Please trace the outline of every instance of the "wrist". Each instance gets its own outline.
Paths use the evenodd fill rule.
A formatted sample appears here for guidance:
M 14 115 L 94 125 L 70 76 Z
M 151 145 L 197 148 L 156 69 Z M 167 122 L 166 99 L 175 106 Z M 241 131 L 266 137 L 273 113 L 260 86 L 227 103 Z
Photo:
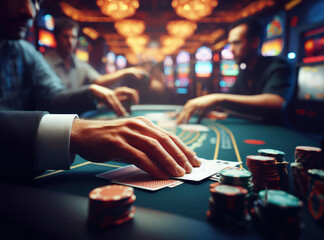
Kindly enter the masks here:
M 82 130 L 84 123 L 83 125 L 84 120 L 79 119 L 75 119 L 72 124 L 70 138 L 70 149 L 71 153 L 77 153 L 79 148 L 78 146 L 79 146 L 80 133 Z

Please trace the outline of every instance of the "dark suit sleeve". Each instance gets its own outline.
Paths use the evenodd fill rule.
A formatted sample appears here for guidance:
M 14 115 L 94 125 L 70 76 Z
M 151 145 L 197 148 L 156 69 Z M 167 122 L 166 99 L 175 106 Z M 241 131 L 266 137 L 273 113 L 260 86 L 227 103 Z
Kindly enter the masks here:
M 37 112 L 15 111 L 0 111 L 0 129 L 1 127 L 0 136 L 1 141 L 0 150 L 0 181 L 19 181 L 32 179 L 35 175 L 34 169 L 35 141 L 38 128 L 41 118 L 48 112 Z

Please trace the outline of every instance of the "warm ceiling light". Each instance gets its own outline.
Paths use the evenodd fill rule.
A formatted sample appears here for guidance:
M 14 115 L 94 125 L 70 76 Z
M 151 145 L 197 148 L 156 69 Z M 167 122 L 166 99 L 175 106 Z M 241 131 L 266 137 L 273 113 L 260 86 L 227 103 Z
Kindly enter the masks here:
M 162 44 L 165 46 L 172 46 L 179 47 L 183 45 L 184 43 L 184 39 L 179 37 L 171 36 L 162 36 L 160 39 Z
M 190 20 L 196 21 L 202 18 L 211 14 L 213 10 L 213 8 L 217 6 L 218 4 L 218 0 L 172 0 L 172 6 L 175 10 L 177 14 L 178 15 L 187 19 Z
M 97 0 L 97 4 L 103 14 L 110 16 L 115 19 L 121 19 L 132 16 L 134 15 L 136 11 L 139 6 L 139 1 L 137 0 Z
M 144 32 L 145 28 L 145 22 L 140 20 L 130 19 L 124 19 L 126 20 L 121 20 L 116 22 L 114 25 L 115 28 L 118 33 L 125 37 L 131 37 L 140 35 Z
M 137 45 L 145 46 L 147 43 L 149 39 L 149 37 L 145 35 L 141 35 L 141 36 L 130 37 L 126 39 L 126 44 L 130 46 Z
M 86 27 L 82 29 L 82 32 L 87 35 L 94 40 L 95 40 L 99 37 L 99 33 L 95 30 L 94 29 L 89 27 Z
M 126 44 L 132 48 L 133 50 L 135 49 L 139 50 L 134 52 L 138 53 L 139 52 L 145 47 L 149 40 L 149 37 L 145 35 L 141 35 L 141 36 L 130 37 L 126 39 Z
M 181 47 L 184 43 L 185 42 L 183 38 L 172 36 L 162 36 L 160 39 L 161 42 L 163 46 L 162 47 L 162 52 L 165 54 L 171 54 L 176 51 L 179 47 Z
M 142 52 L 141 56 L 141 60 L 145 62 L 145 61 L 162 62 L 165 56 L 165 54 L 160 50 L 162 49 L 156 48 L 147 48 Z
M 174 36 L 178 36 L 184 38 L 191 36 L 195 31 L 197 28 L 197 24 L 193 22 L 185 20 L 174 20 L 176 21 L 171 21 L 167 24 L 166 28 L 169 34 Z

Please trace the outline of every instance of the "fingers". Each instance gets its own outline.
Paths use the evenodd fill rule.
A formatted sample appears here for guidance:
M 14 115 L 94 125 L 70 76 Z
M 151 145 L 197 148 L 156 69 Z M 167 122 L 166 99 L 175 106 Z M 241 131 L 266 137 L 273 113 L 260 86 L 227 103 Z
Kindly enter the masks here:
M 186 172 L 182 166 L 177 162 L 175 160 L 170 154 L 159 140 L 154 138 L 142 135 L 141 137 L 141 141 L 133 141 L 132 144 L 136 149 L 139 149 L 144 152 L 152 163 L 158 166 L 170 176 L 183 176 Z
M 201 163 L 198 159 L 195 153 L 186 146 L 176 135 L 165 130 L 161 128 L 149 120 L 145 118 L 141 119 L 147 124 L 153 128 L 158 130 L 165 134 L 175 143 L 177 147 L 185 156 L 189 162 L 191 166 L 197 167 L 201 165 Z M 178 159 L 181 161 L 182 158 L 179 158 L 177 157 L 177 153 L 176 153 L 172 156 L 175 156 L 176 162 Z M 185 164 L 188 162 L 184 161 L 181 165 L 184 169 L 186 169 Z M 189 172 L 187 171 L 186 171 L 187 173 Z
M 91 84 L 90 87 L 90 89 L 96 98 L 112 108 L 115 113 L 119 116 L 124 116 L 126 115 L 126 111 L 117 97 L 113 91 L 105 87 L 100 86 L 95 84 Z
M 126 87 L 118 87 L 120 88 L 116 88 L 114 91 L 119 100 L 122 101 L 126 100 L 131 99 L 134 104 L 138 104 L 139 102 L 139 96 L 138 92 L 134 89 Z
M 192 170 L 192 166 L 197 166 L 201 165 L 197 158 L 195 158 L 195 153 L 188 148 L 178 137 L 170 133 L 159 127 L 146 118 L 138 117 L 143 121 L 150 127 L 150 131 L 144 133 L 147 135 L 156 140 L 165 150 L 172 158 L 172 160 L 167 160 L 167 164 L 170 164 L 173 159 L 172 165 L 175 161 L 178 166 L 179 165 L 184 169 L 186 173 L 190 173 Z M 155 146 L 151 146 L 153 150 Z M 160 157 L 156 160 L 159 161 Z M 153 151 L 153 156 L 155 153 Z M 167 156 L 164 157 L 168 158 Z M 169 166 L 164 166 L 167 167 Z
M 176 119 L 176 123 L 179 124 L 185 122 L 183 123 L 188 123 L 194 111 L 194 108 L 190 107 L 189 105 L 185 105 L 185 106 L 179 114 Z
M 109 95 L 107 96 L 106 97 L 107 103 L 112 107 L 114 112 L 115 112 L 117 116 L 121 117 L 122 116 L 126 116 L 126 111 L 124 107 L 122 105 L 118 98 L 114 95 Z
M 133 160 L 128 162 L 131 163 L 135 165 L 149 174 L 159 179 L 167 179 L 171 176 L 170 175 L 164 171 L 161 167 L 156 164 L 149 159 L 146 154 L 135 148 L 131 146 L 129 146 L 127 150 L 124 152 L 128 152 L 129 157 L 127 158 Z

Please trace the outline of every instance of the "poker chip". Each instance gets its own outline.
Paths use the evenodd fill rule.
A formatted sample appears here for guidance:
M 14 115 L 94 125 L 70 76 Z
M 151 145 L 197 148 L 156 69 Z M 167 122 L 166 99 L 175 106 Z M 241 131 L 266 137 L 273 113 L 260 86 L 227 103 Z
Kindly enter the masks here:
M 91 227 L 96 228 L 103 228 L 111 226 L 123 224 L 123 223 L 127 222 L 133 218 L 135 213 L 135 208 L 133 205 L 136 199 L 133 188 L 125 186 L 117 185 L 109 185 L 93 189 L 89 194 L 89 201 L 88 222 Z
M 244 169 L 234 168 L 230 169 L 225 169 L 220 172 L 220 176 L 219 183 L 228 185 L 239 186 L 245 188 L 248 192 L 248 197 L 250 197 L 253 193 L 253 184 L 251 180 L 252 180 L 252 173 Z
M 308 169 L 309 181 L 309 193 L 307 201 L 308 205 L 308 209 L 312 217 L 317 221 L 318 221 L 321 226 L 324 227 L 324 170 L 318 169 L 310 169 L 309 171 Z
M 279 190 L 280 188 L 280 178 L 278 172 L 278 170 L 276 164 L 276 160 L 274 157 L 255 155 L 248 155 L 246 158 L 246 162 L 248 169 L 252 174 L 252 181 L 254 188 L 254 192 L 258 192 L 267 188 L 270 189 L 275 189 Z
M 264 190 L 260 191 L 258 195 L 259 197 L 254 203 L 253 215 L 252 216 L 256 226 L 258 228 L 268 237 L 272 239 L 299 239 L 301 227 L 301 212 L 303 204 L 300 199 L 284 191 L 280 190 L 273 190 Z
M 210 192 L 209 204 L 209 208 L 206 214 L 209 221 L 216 224 L 229 229 L 236 230 L 240 230 L 245 228 L 249 217 L 247 211 L 247 190 L 242 187 L 217 183 L 212 183 L 209 188 Z
M 279 189 L 286 191 L 290 190 L 289 189 L 289 178 L 287 169 L 288 163 L 289 162 L 284 161 L 285 153 L 282 151 L 274 149 L 259 149 L 258 152 L 259 155 L 264 156 L 273 157 L 276 159 L 276 163 L 277 169 L 279 176 L 280 179 L 279 184 Z
M 320 162 L 321 156 L 321 152 L 322 152 L 321 148 L 309 146 L 297 146 L 295 149 L 295 162 L 300 163 L 301 163 L 303 167 L 310 169 L 311 168 L 316 168 L 320 167 L 321 163 Z
M 277 162 L 282 162 L 284 161 L 285 153 L 281 151 L 273 149 L 259 149 L 258 152 L 259 155 L 264 156 L 268 156 L 273 157 L 275 158 Z
M 289 189 L 289 177 L 287 168 L 289 163 L 285 161 L 281 162 L 276 162 L 276 164 L 280 180 L 279 184 L 280 186 L 280 190 L 288 191 Z
M 290 164 L 292 175 L 292 180 L 294 188 L 296 192 L 296 195 L 302 199 L 306 199 L 308 192 L 308 174 L 307 170 L 309 169 L 304 168 L 301 163 L 296 163 L 296 162 Z

